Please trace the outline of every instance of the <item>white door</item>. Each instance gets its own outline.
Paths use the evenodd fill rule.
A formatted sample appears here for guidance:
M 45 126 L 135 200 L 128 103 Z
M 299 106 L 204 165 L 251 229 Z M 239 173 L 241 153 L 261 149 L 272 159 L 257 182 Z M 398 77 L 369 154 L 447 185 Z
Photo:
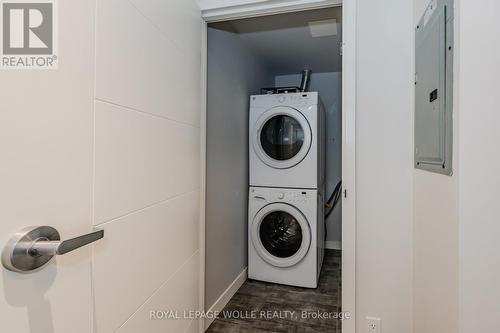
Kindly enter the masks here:
M 23 274 L 0 268 L 0 331 L 24 333 L 193 332 L 198 330 L 197 321 L 189 319 L 172 320 L 150 319 L 151 311 L 181 311 L 201 309 L 199 228 L 200 173 L 201 17 L 194 0 L 73 0 L 57 2 L 58 33 L 55 37 L 58 43 L 58 70 L 0 70 L 0 244 L 2 248 L 17 231 L 32 225 L 51 225 L 66 239 L 86 234 L 97 228 L 104 229 L 105 237 L 93 244 L 59 256 L 38 272 Z

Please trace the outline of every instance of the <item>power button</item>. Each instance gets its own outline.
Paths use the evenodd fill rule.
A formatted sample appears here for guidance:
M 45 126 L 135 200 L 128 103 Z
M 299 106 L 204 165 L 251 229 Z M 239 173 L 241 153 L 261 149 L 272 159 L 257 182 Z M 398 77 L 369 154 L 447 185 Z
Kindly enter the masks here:
M 281 103 L 285 102 L 286 98 L 285 96 L 281 96 L 278 98 L 278 102 Z
M 285 195 L 283 195 L 285 194 L 281 192 L 279 193 L 278 194 L 278 199 L 283 199 Z

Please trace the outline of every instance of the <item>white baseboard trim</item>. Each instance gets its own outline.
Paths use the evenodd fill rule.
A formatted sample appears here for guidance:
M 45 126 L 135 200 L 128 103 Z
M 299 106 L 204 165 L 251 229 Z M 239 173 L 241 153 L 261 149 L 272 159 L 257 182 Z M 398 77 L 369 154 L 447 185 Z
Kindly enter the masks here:
M 325 247 L 326 249 L 341 250 L 342 248 L 342 242 L 340 241 L 325 241 Z
M 222 311 L 223 309 L 238 290 L 248 278 L 248 270 L 246 267 L 236 278 L 222 294 L 213 305 L 209 308 L 208 312 L 212 313 L 216 311 Z M 205 318 L 205 330 L 209 329 L 208 328 L 215 319 L 216 318 Z

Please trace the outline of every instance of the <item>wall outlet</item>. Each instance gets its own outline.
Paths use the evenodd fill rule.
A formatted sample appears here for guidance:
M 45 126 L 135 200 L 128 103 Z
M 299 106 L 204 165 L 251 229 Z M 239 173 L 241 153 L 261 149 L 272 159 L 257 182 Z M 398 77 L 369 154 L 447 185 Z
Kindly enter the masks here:
M 365 332 L 370 333 L 381 333 L 381 320 L 380 318 L 372 317 L 366 317 L 367 331 Z

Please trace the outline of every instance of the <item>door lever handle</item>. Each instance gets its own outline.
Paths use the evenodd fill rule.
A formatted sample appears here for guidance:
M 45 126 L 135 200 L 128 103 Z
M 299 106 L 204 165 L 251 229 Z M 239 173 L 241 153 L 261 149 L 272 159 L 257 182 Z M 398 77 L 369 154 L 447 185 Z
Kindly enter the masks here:
M 99 230 L 91 233 L 67 240 L 61 241 L 51 241 L 43 239 L 40 239 L 33 242 L 28 250 L 28 254 L 32 256 L 43 255 L 62 255 L 72 251 L 76 249 L 89 244 L 103 238 L 104 234 L 104 230 Z
M 4 248 L 2 254 L 2 263 L 5 268 L 14 272 L 27 273 L 41 268 L 47 264 L 55 255 L 62 255 L 94 242 L 104 237 L 104 230 L 96 230 L 90 233 L 67 240 L 61 241 L 60 236 L 58 231 L 52 227 L 48 226 L 37 226 L 24 229 L 14 235 L 8 242 Z

